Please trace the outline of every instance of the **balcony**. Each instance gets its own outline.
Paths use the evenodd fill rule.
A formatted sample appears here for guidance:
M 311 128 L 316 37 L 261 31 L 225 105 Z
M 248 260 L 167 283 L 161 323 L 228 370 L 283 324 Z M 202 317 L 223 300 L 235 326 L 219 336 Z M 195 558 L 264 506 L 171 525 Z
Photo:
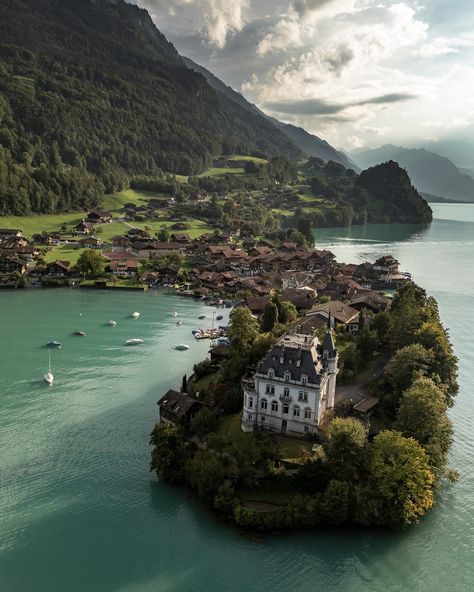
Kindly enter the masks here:
M 279 396 L 279 400 L 283 403 L 289 403 L 293 400 L 292 399 L 291 395 L 285 395 L 283 394 Z

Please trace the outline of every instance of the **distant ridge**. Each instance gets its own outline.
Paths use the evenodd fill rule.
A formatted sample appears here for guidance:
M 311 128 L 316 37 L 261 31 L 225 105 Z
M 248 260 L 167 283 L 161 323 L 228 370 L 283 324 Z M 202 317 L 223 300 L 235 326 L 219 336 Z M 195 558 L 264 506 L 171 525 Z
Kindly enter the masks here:
M 388 144 L 376 149 L 356 152 L 351 155 L 362 169 L 391 160 L 398 162 L 402 167 L 406 169 L 415 187 L 421 192 L 454 200 L 469 202 L 474 202 L 474 178 L 460 170 L 452 161 L 445 157 L 422 148 L 415 148 L 409 149 Z
M 303 152 L 308 156 L 312 156 L 320 158 L 326 162 L 331 160 L 339 163 L 348 168 L 358 170 L 357 165 L 348 157 L 342 152 L 335 149 L 327 142 L 299 127 L 281 122 L 274 118 L 266 116 L 258 107 L 251 103 L 241 94 L 222 82 L 222 81 L 204 67 L 185 57 L 183 59 L 185 63 L 190 69 L 203 75 L 206 79 L 209 85 L 229 99 L 250 112 L 257 114 L 264 117 L 274 125 L 277 129 L 281 131 Z

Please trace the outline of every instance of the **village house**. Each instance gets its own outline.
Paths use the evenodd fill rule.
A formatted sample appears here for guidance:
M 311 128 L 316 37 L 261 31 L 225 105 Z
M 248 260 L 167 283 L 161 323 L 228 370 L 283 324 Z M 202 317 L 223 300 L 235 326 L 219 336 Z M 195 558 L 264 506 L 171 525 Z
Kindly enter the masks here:
M 191 240 L 190 236 L 186 233 L 172 233 L 170 236 L 170 241 L 178 243 L 183 244 L 189 243 Z
M 359 311 L 365 309 L 375 313 L 382 312 L 386 310 L 389 304 L 390 300 L 386 297 L 374 291 L 368 290 L 361 293 L 353 299 L 348 302 L 349 306 Z
M 134 277 L 138 272 L 138 263 L 136 259 L 126 259 L 124 260 L 112 260 L 109 264 L 109 268 L 111 272 L 114 276 L 121 277 Z
M 111 213 L 100 209 L 96 209 L 88 213 L 86 221 L 93 224 L 101 224 L 108 223 L 112 222 L 113 218 Z
M 73 231 L 75 235 L 89 235 L 93 234 L 94 230 L 95 230 L 93 224 L 84 220 L 81 221 L 81 222 L 74 227 Z
M 46 275 L 50 277 L 55 277 L 62 278 L 68 276 L 70 271 L 70 261 L 61 260 L 57 260 L 53 262 L 46 265 L 45 268 Z
M 27 270 L 27 265 L 25 261 L 21 259 L 14 255 L 5 255 L 0 257 L 0 274 L 7 273 L 12 273 L 16 272 L 23 275 Z
M 0 229 L 0 240 L 6 238 L 11 239 L 16 237 L 20 238 L 24 235 L 23 234 L 22 230 L 18 229 Z
M 309 434 L 317 434 L 326 412 L 334 408 L 335 400 L 336 377 L 338 370 L 338 356 L 331 333 L 328 331 L 321 344 L 316 337 L 297 333 L 288 333 L 282 337 L 260 363 L 256 372 L 252 377 L 243 381 L 244 399 L 241 427 L 244 432 L 250 432 L 259 427 L 264 430 L 287 433 L 298 436 Z
M 355 333 L 359 330 L 359 311 L 344 303 L 336 300 L 314 306 L 314 307 L 305 314 L 309 317 L 314 316 L 318 316 L 329 321 L 332 329 L 334 327 L 334 323 L 342 324 L 348 332 Z
M 78 240 L 78 246 L 81 248 L 100 249 L 103 243 L 101 239 L 91 236 Z
M 374 262 L 373 269 L 387 275 L 397 274 L 399 269 L 399 263 L 392 255 L 388 255 L 379 258 Z
M 203 408 L 203 404 L 187 395 L 170 389 L 157 403 L 160 410 L 160 423 L 175 425 L 191 421 L 196 414 Z

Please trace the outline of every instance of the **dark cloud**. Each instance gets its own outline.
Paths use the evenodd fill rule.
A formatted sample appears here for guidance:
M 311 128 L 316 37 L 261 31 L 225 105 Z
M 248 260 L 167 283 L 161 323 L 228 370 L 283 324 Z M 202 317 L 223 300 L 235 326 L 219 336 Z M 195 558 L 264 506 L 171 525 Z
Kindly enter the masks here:
M 328 67 L 328 70 L 338 75 L 341 73 L 345 66 L 349 64 L 353 60 L 354 56 L 353 50 L 347 46 L 342 46 L 336 51 L 326 56 L 324 60 Z
M 269 101 L 264 104 L 264 107 L 272 111 L 289 115 L 308 115 L 325 116 L 338 114 L 343 112 L 350 107 L 374 104 L 380 105 L 397 103 L 415 99 L 416 95 L 405 93 L 391 93 L 389 94 L 374 97 L 360 101 L 345 103 L 335 103 L 329 102 L 319 99 L 309 99 L 293 101 Z
M 335 0 L 295 0 L 293 3 L 293 7 L 296 12 L 301 16 L 303 16 L 308 13 L 319 9 L 333 2 Z

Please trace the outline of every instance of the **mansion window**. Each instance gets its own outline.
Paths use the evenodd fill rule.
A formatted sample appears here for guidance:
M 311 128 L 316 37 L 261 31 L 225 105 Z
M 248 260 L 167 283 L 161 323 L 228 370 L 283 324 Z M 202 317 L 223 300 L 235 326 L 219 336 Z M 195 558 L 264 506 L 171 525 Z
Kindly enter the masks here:
M 289 388 L 284 388 L 284 389 L 283 393 L 284 397 L 289 397 L 290 395 L 290 393 Z
M 294 407 L 293 410 L 293 416 L 298 417 L 300 416 L 300 408 L 298 407 Z
M 301 380 L 302 385 L 305 386 L 307 383 L 307 377 L 305 376 L 303 376 Z
M 284 414 L 288 414 L 289 412 L 289 405 L 287 404 L 283 404 L 283 406 L 282 413 Z
M 267 401 L 266 399 L 262 399 L 261 402 L 261 409 L 263 410 L 267 410 L 268 404 L 267 405 Z
M 248 397 L 248 406 L 249 408 L 253 408 L 253 397 Z
M 275 391 L 275 389 L 274 385 L 270 384 L 267 384 L 266 387 L 266 394 L 269 394 L 274 395 Z
M 273 370 L 269 370 L 268 373 L 268 377 L 271 381 L 274 377 L 274 372 Z
M 274 412 L 277 412 L 278 410 L 278 403 L 275 401 L 273 401 L 271 406 L 271 410 Z
M 306 410 L 305 408 L 305 416 L 304 414 L 305 419 L 311 419 L 311 409 L 307 408 Z

